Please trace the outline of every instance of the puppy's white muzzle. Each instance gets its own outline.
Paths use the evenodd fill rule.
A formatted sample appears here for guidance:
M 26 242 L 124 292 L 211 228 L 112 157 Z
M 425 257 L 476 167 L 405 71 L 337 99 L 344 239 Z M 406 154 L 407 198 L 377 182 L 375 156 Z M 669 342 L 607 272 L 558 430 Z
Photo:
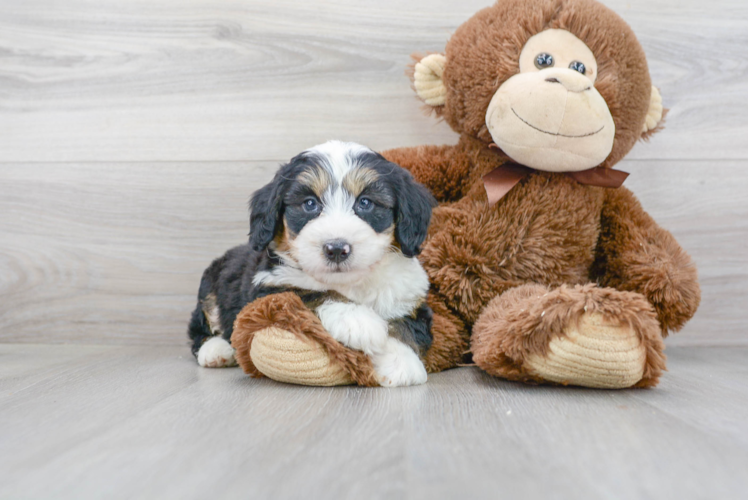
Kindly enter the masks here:
M 329 213 L 323 212 L 320 216 L 306 225 L 291 245 L 291 254 L 301 267 L 303 271 L 323 283 L 346 283 L 359 279 L 381 260 L 392 244 L 391 235 L 387 233 L 378 234 L 364 221 L 353 214 Z

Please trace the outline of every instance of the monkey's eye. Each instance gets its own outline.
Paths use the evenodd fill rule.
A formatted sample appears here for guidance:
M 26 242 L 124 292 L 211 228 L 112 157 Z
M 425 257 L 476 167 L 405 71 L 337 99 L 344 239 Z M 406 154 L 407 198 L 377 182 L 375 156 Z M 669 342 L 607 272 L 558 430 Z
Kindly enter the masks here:
M 357 209 L 362 212 L 367 212 L 373 209 L 374 205 L 374 203 L 371 199 L 364 197 L 363 197 L 358 200 L 357 205 Z
M 305 212 L 310 213 L 315 213 L 320 210 L 319 209 L 319 205 L 316 199 L 312 198 L 308 198 L 302 204 Z
M 584 64 L 582 62 L 578 61 L 573 61 L 569 66 L 569 68 L 580 73 L 584 75 L 586 72 L 586 68 Z
M 547 53 L 541 53 L 536 56 L 535 61 L 535 66 L 539 69 L 543 69 L 551 67 L 554 65 L 554 61 L 553 56 Z

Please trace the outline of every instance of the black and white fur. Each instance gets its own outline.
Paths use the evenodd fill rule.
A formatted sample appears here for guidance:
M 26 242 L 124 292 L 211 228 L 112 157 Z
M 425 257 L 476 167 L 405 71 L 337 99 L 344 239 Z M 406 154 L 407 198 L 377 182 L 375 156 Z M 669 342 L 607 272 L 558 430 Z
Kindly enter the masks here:
M 212 263 L 204 272 L 189 329 L 193 353 L 202 367 L 232 366 L 236 364 L 230 341 L 235 317 L 248 302 L 270 294 L 293 291 L 315 312 L 330 335 L 347 347 L 365 352 L 372 360 L 381 384 L 390 387 L 425 383 L 427 376 L 421 358 L 432 342 L 430 330 L 432 314 L 425 301 L 429 285 L 427 275 L 416 258 L 427 231 L 434 199 L 423 186 L 416 183 L 408 172 L 376 153 L 358 144 L 331 141 L 305 151 L 280 168 L 272 181 L 254 194 L 250 203 L 250 244 L 233 248 Z

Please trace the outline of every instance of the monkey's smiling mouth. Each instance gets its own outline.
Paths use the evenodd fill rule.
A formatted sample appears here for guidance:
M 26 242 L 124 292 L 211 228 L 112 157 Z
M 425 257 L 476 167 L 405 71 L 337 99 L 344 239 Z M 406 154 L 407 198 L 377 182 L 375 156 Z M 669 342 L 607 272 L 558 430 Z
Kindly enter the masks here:
M 582 138 L 592 136 L 602 131 L 606 127 L 603 125 L 597 130 L 593 132 L 588 133 L 579 135 L 568 135 L 559 133 L 555 133 L 543 130 L 535 126 L 528 122 L 524 119 L 512 108 L 511 109 L 512 111 L 517 118 L 530 127 L 542 133 L 550 135 L 555 136 L 570 138 Z

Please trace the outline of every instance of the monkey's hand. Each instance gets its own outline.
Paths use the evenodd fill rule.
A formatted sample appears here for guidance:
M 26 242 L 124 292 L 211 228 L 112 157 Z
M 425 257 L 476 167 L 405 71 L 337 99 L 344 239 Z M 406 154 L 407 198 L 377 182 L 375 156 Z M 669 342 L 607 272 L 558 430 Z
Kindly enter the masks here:
M 608 190 L 601 218 L 601 232 L 592 276 L 602 285 L 613 287 L 619 290 L 640 292 L 654 306 L 664 337 L 670 331 L 677 331 L 694 315 L 700 302 L 700 289 L 697 279 L 696 267 L 689 256 L 670 233 L 658 226 L 644 210 L 630 191 L 622 187 Z

